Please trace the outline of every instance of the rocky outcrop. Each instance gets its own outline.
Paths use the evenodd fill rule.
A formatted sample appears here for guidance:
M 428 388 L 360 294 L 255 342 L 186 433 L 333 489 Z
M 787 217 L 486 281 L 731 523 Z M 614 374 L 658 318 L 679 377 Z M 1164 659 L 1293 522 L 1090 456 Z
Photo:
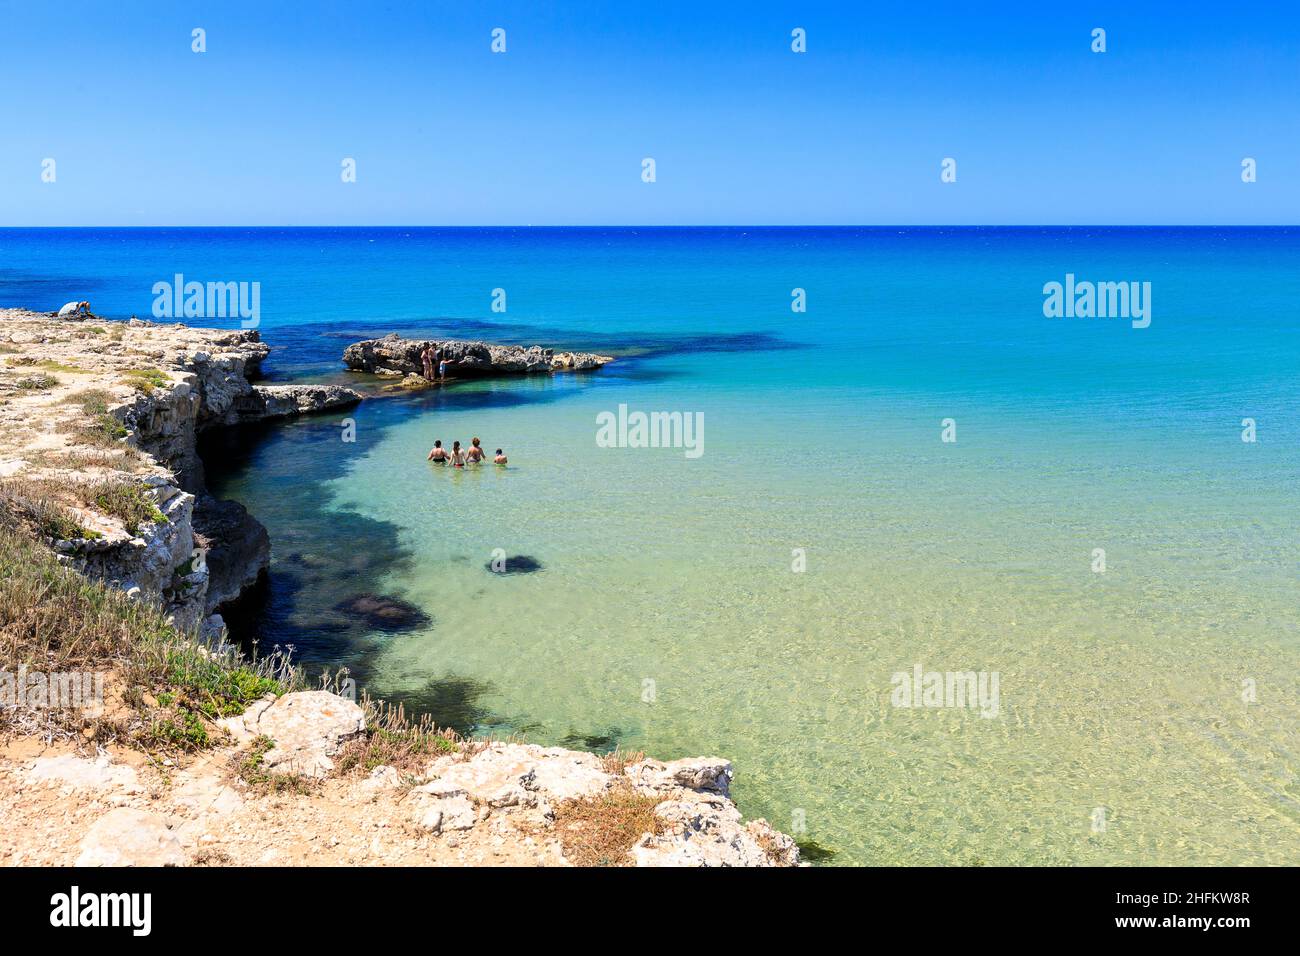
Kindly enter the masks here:
M 403 339 L 394 333 L 379 339 L 367 340 L 348 345 L 342 359 L 349 369 L 392 377 L 423 373 L 420 355 L 428 346 L 440 353 L 449 366 L 448 375 L 459 378 L 504 375 L 533 374 L 596 369 L 612 361 L 612 357 L 580 352 L 560 352 L 538 346 L 495 345 L 479 341 Z
M 252 385 L 270 349 L 255 330 L 222 331 L 131 320 L 126 323 L 69 322 L 21 310 L 0 310 L 0 344 L 5 345 L 0 385 L 0 459 L 0 474 L 46 487 L 135 484 L 158 511 L 158 519 L 136 522 L 132 528 L 97 506 L 93 492 L 85 500 L 68 503 L 87 536 L 50 541 L 62 559 L 80 571 L 131 592 L 160 599 L 175 623 L 184 629 L 212 620 L 212 612 L 255 581 L 269 563 L 270 545 L 266 530 L 237 503 L 215 501 L 207 494 L 196 442 L 201 430 L 344 407 L 362 400 L 358 392 L 335 385 Z
M 201 551 L 208 578 L 208 586 L 205 601 L 205 612 L 211 613 L 221 606 L 237 599 L 245 589 L 256 583 L 261 573 L 269 566 L 271 545 L 268 532 L 262 524 L 252 517 L 243 505 L 233 501 L 222 501 L 204 493 L 197 500 L 194 514 L 195 544 Z
M 363 710 L 353 702 L 325 691 L 291 693 L 278 698 L 270 697 L 248 708 L 243 715 L 223 720 L 222 725 L 239 739 L 270 738 L 275 745 L 262 755 L 261 765 L 270 770 L 313 778 L 327 777 L 334 769 L 333 757 L 343 742 L 362 732 L 366 724 Z
M 731 763 L 717 758 L 694 758 L 667 763 L 645 759 L 617 771 L 597 755 L 516 743 L 494 743 L 466 758 L 454 754 L 431 761 L 424 774 L 430 781 L 410 790 L 411 821 L 435 834 L 470 829 L 494 815 L 509 814 L 552 822 L 564 804 L 626 793 L 658 801 L 654 806 L 655 830 L 642 835 L 628 852 L 627 863 L 639 866 L 797 866 L 800 859 L 795 842 L 760 819 L 745 825 L 729 794 Z
M 715 757 L 664 762 L 642 758 L 629 764 L 594 754 L 518 743 L 471 742 L 411 767 L 376 766 L 368 773 L 341 773 L 337 758 L 365 728 L 365 713 L 354 703 L 319 690 L 265 698 L 242 715 L 217 722 L 231 735 L 219 748 L 180 767 L 130 766 L 102 751 L 93 760 L 69 753 L 44 754 L 31 760 L 0 759 L 0 799 L 11 825 L 0 831 L 0 865 L 253 865 L 257 864 L 508 865 L 582 865 L 594 862 L 580 847 L 594 828 L 602 865 L 655 866 L 797 866 L 798 846 L 760 819 L 745 824 L 730 797 L 731 763 Z M 288 801 L 242 778 L 250 765 L 264 779 L 302 778 Z M 618 807 L 634 807 L 644 832 L 632 830 Z
M 312 413 L 354 405 L 361 400 L 361 395 L 353 390 L 339 385 L 278 385 L 274 386 L 253 386 L 251 392 L 237 399 L 234 406 L 238 416 L 238 422 L 244 422 Z

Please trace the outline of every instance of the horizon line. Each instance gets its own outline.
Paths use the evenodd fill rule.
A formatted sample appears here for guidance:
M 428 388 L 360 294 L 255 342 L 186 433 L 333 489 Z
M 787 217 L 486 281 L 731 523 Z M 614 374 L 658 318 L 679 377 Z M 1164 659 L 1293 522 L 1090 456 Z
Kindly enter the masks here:
M 899 223 L 808 223 L 804 224 L 760 223 L 666 224 L 626 224 L 616 223 L 594 224 L 345 224 L 210 224 L 14 225 L 0 225 L 0 230 L 125 229 L 576 229 L 868 229 L 1145 229 L 1168 228 L 1191 229 L 1290 229 L 1300 227 L 1298 223 L 1227 223 L 1205 224 L 1155 223 L 978 223 L 903 224 Z

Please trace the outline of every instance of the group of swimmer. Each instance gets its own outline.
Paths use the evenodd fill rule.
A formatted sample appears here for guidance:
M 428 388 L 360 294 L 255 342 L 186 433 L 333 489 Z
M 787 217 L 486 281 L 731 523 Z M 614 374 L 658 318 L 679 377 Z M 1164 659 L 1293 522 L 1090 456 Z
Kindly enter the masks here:
M 449 453 L 442 445 L 441 440 L 436 441 L 426 460 L 441 464 L 450 464 L 454 467 L 461 468 L 465 467 L 467 463 L 476 464 L 482 463 L 486 459 L 486 454 L 480 444 L 480 438 L 473 437 L 469 449 L 463 450 L 459 441 L 454 441 L 452 449 Z M 507 458 L 502 449 L 498 448 L 492 463 L 503 466 L 507 464 Z
M 468 464 L 481 464 L 487 456 L 481 445 L 479 437 L 473 437 L 469 449 L 462 449 L 460 441 L 454 441 L 450 452 L 442 446 L 441 440 L 437 440 L 428 455 L 426 460 L 442 465 L 449 464 L 456 468 L 463 468 Z M 420 354 L 424 377 L 431 382 L 436 377 L 438 381 L 445 381 L 448 368 L 446 357 L 441 349 L 434 349 L 432 345 L 427 345 Z M 506 465 L 508 460 L 502 449 L 498 448 L 493 459 L 493 463 L 500 466 Z

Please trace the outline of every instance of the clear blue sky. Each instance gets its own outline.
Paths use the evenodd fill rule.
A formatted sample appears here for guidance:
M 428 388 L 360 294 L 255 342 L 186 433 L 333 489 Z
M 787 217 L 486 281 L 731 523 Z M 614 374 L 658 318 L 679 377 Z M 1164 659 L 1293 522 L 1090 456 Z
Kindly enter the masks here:
M 785 3 L 392 2 L 41 2 L 0 0 L 0 225 L 653 224 L 1300 223 L 1300 4 L 921 2 Z M 1242 184 L 1239 165 L 1246 155 L 1258 160 L 1258 183 Z M 507 30 L 507 54 L 489 52 L 493 27 Z M 807 29 L 808 53 L 790 52 L 792 28 Z M 956 184 L 939 182 L 943 157 L 958 161 Z M 1108 53 L 1090 52 L 1092 28 L 1106 28 Z M 358 182 L 340 182 L 342 158 L 357 159 Z M 656 158 L 658 182 L 641 182 L 641 158 Z M 192 28 L 207 29 L 207 53 L 191 53 Z M 41 161 L 57 162 L 57 183 L 41 183 Z

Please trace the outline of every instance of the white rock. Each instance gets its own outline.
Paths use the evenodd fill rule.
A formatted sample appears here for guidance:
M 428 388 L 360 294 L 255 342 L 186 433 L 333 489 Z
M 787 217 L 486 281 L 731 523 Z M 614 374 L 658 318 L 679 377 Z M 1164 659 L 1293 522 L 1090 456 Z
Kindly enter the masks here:
M 122 793 L 137 794 L 143 791 L 135 771 L 131 767 L 113 764 L 105 754 L 92 761 L 71 754 L 52 757 L 38 757 L 24 775 L 29 783 L 56 782 L 70 788 L 101 790 L 113 789 Z
M 263 756 L 263 765 L 270 769 L 316 777 L 325 777 L 334 769 L 332 758 L 344 741 L 362 732 L 365 726 L 364 711 L 355 703 L 325 691 L 305 691 L 285 695 L 263 708 L 250 708 L 243 716 L 243 727 L 254 736 L 269 736 L 276 745 Z
M 638 791 L 645 792 L 668 792 L 680 788 L 728 796 L 732 770 L 731 763 L 721 758 L 711 757 L 683 759 L 666 763 L 648 759 L 624 769 Z
M 164 818 L 158 814 L 134 808 L 118 808 L 110 811 L 97 821 L 79 845 L 80 853 L 74 865 L 81 867 L 106 866 L 166 866 L 183 865 L 186 861 L 178 838 L 167 826 Z

